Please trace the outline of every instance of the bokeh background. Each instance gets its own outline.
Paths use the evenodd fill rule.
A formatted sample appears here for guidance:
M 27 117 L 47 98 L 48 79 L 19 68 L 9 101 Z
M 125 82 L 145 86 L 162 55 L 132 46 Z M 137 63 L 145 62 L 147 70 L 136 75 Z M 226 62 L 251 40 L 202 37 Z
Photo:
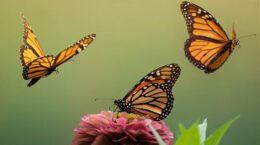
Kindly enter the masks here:
M 73 129 L 78 126 L 81 116 L 91 113 L 98 113 L 102 110 L 108 110 L 109 106 L 113 104 L 112 100 L 94 102 L 94 98 L 121 98 L 145 75 L 156 68 L 169 63 L 178 63 L 182 69 L 181 76 L 172 90 L 175 97 L 175 106 L 171 114 L 165 121 L 178 138 L 178 124 L 181 122 L 187 126 L 196 120 L 208 118 L 209 126 L 208 134 L 212 132 L 220 125 L 237 115 L 241 115 L 240 119 L 233 125 L 224 138 L 221 145 L 255 145 L 259 143 L 260 117 L 259 113 L 260 93 L 259 25 L 260 11 L 259 0 L 240 1 L 236 0 L 192 0 L 197 4 L 211 12 L 230 36 L 233 23 L 235 24 L 238 37 L 254 33 L 259 36 L 241 39 L 241 47 L 236 49 L 224 66 L 213 74 L 205 74 L 188 62 L 183 50 L 184 42 L 188 37 L 185 22 L 180 10 L 180 0 L 77 0 L 70 1 L 58 0 L 46 0 L 42 1 L 28 0 L 1 0 L 0 5 L 0 39 L 1 45 L 0 62 L 1 66 L 0 79 L 0 145 L 70 145 L 73 137 Z M 97 38 L 86 50 L 69 62 L 59 67 L 59 74 L 54 73 L 50 76 L 39 81 L 35 86 L 28 88 L 27 83 L 22 77 L 22 68 L 19 58 L 19 47 L 22 43 L 23 29 L 21 17 L 22 12 L 25 15 L 37 36 L 46 54 L 56 54 L 88 34 L 97 33 Z

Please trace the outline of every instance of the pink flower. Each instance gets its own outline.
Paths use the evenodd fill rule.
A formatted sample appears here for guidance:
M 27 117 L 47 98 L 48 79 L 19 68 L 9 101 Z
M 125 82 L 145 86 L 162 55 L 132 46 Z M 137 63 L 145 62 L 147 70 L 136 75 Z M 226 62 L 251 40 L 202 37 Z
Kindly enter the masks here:
M 72 145 L 158 145 L 157 141 L 147 124 L 149 121 L 155 129 L 159 134 L 167 145 L 172 144 L 173 140 L 173 134 L 163 121 L 155 121 L 139 116 L 131 114 L 124 113 L 120 113 L 118 117 L 113 117 L 113 115 L 117 116 L 117 113 L 113 114 L 112 112 L 106 112 L 104 111 L 98 114 L 87 115 L 81 118 L 80 127 L 75 129 L 75 136 Z

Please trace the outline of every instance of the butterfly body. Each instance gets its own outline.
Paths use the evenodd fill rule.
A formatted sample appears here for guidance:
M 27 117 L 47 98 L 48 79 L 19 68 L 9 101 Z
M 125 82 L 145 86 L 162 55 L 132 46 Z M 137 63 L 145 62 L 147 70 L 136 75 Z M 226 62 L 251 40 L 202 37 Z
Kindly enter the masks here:
M 232 39 L 229 39 L 226 33 L 220 25 L 212 15 L 208 12 L 202 8 L 190 2 L 184 1 L 181 5 L 181 10 L 184 16 L 187 26 L 190 37 L 185 43 L 185 54 L 189 61 L 196 66 L 201 69 L 205 71 L 205 73 L 209 73 L 213 72 L 222 66 L 226 61 L 233 51 L 236 45 L 238 45 L 238 41 L 236 38 L 236 34 L 233 26 Z
M 114 104 L 117 105 L 120 111 L 124 111 L 129 113 L 133 113 L 149 117 L 155 120 L 161 120 L 168 116 L 171 111 L 173 107 L 173 103 L 174 99 L 171 91 L 173 86 L 180 74 L 180 67 L 176 64 L 170 64 L 161 67 L 155 70 L 148 74 L 138 83 L 134 87 L 123 99 L 118 99 L 114 101 Z
M 24 26 L 24 44 L 21 46 L 20 51 L 20 56 L 21 62 L 23 66 L 23 78 L 26 80 L 32 79 L 31 80 L 28 85 L 29 87 L 33 85 L 37 82 L 42 78 L 47 76 L 51 74 L 55 71 L 58 66 L 69 60 L 80 52 L 84 50 L 95 38 L 95 34 L 88 35 L 77 42 L 71 46 L 61 51 L 57 56 L 49 55 L 45 55 L 42 50 L 37 38 L 36 37 L 28 23 L 26 19 L 23 16 Z

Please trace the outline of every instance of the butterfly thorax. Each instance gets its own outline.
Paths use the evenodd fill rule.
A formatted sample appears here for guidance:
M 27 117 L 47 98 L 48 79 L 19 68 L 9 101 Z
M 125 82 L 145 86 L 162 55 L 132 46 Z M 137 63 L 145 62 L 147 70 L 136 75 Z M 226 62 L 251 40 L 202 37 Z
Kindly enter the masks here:
M 54 72 L 55 71 L 57 71 L 56 68 L 49 68 L 47 73 L 46 76 L 47 76 Z
M 226 42 L 225 47 L 224 46 L 222 51 L 229 51 L 230 55 L 232 53 L 236 46 L 239 46 L 239 40 L 235 38 L 233 38 L 233 39 Z
M 238 39 L 235 39 L 234 43 L 234 47 L 236 46 L 240 47 L 240 44 Z M 234 49 L 235 48 L 233 48 L 233 49 Z
M 234 50 L 230 47 L 235 43 L 231 40 L 230 40 L 228 41 L 227 41 L 225 45 L 222 50 L 222 51 L 226 51 L 229 50 L 231 54 L 231 52 Z
M 120 111 L 124 111 L 130 113 L 132 108 L 132 104 L 129 102 L 125 102 L 127 101 L 120 99 L 118 99 L 114 101 L 114 104 L 119 107 Z

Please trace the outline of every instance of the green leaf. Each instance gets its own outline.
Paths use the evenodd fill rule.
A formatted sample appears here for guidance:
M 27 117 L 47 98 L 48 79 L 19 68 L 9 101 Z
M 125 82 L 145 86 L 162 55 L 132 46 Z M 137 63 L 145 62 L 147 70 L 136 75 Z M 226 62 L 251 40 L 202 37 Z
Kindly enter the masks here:
M 185 133 L 186 131 L 186 129 L 183 124 L 182 125 L 180 122 L 179 127 L 181 133 Z
M 204 145 L 206 139 L 206 135 L 207 123 L 207 119 L 206 119 L 202 122 L 204 123 L 199 124 L 198 128 L 199 126 L 200 140 L 200 144 L 203 145 Z
M 228 129 L 240 116 L 238 116 L 234 118 L 226 123 L 218 129 L 211 135 L 206 139 L 205 145 L 218 145 L 221 140 Z
M 150 122 L 148 123 L 147 124 L 156 138 L 159 144 L 160 145 L 166 145 L 158 133 L 151 124 Z
M 200 137 L 198 129 L 198 124 L 196 121 L 187 131 L 181 124 L 180 126 L 181 134 L 175 144 L 176 145 L 200 145 Z

